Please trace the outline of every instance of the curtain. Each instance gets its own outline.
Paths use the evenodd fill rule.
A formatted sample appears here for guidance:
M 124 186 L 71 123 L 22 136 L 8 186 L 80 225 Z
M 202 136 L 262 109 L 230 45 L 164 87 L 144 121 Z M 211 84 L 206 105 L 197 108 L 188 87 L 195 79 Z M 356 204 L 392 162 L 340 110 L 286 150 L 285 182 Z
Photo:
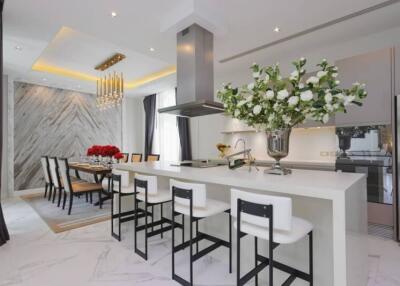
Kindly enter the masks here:
M 153 143 L 153 152 L 160 154 L 161 160 L 168 161 L 179 161 L 180 153 L 180 149 L 179 136 L 176 118 L 176 116 L 171 114 L 164 113 L 160 113 L 156 112 L 155 131 Z M 170 89 L 159 93 L 157 93 L 156 107 L 157 111 L 158 109 L 176 105 L 176 101 L 174 89 Z
M 156 94 L 146 96 L 143 101 L 145 113 L 145 157 L 143 158 L 147 158 L 147 155 L 152 153 L 153 140 L 154 134 L 155 124 L 156 102 Z
M 181 160 L 192 160 L 192 155 L 191 144 L 190 135 L 189 118 L 183 117 L 177 117 L 177 122 L 179 134 L 181 150 Z
M 2 16 L 3 10 L 4 0 L 0 0 L 0 6 L 1 10 L 0 17 L 0 67 L 1 71 L 0 90 L 0 110 L 3 110 L 3 54 L 3 37 L 2 32 L 3 28 L 2 23 Z M 7 242 L 9 239 L 9 234 L 5 222 L 1 206 L 1 191 L 3 187 L 1 180 L 1 174 L 0 177 L 0 246 Z M 0 135 L 0 175 L 1 173 L 2 152 L 3 134 L 3 112 L 1 112 L 0 117 L 0 126 L 1 130 Z

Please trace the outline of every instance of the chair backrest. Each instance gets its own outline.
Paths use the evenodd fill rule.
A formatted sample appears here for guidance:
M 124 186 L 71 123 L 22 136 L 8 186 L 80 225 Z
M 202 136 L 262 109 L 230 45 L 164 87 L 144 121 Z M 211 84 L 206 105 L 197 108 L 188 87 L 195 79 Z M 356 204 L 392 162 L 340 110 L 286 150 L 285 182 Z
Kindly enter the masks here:
M 49 184 L 50 182 L 51 184 L 50 172 L 48 158 L 47 156 L 42 156 L 40 160 L 44 176 L 45 182 Z
M 69 173 L 69 169 L 68 160 L 65 158 L 58 158 L 57 160 L 59 168 L 59 172 L 62 180 L 63 182 L 64 190 L 69 193 L 72 192 L 72 187 Z
M 273 223 L 274 229 L 289 231 L 292 229 L 292 199 L 287 197 L 283 197 L 259 194 L 232 189 L 231 192 L 231 214 L 235 219 L 237 216 L 237 203 L 238 199 L 248 202 L 264 205 L 272 205 L 273 209 Z M 264 227 L 268 227 L 269 223 L 268 218 L 258 216 L 247 213 L 241 213 L 241 222 L 244 222 Z
M 114 169 L 113 168 L 112 173 L 116 175 L 120 175 L 121 177 L 121 187 L 128 187 L 130 182 L 129 181 L 129 171 L 125 171 L 116 169 Z
M 149 195 L 156 195 L 158 191 L 157 178 L 157 176 L 152 176 L 137 174 L 136 172 L 135 177 L 135 179 L 142 181 L 146 181 L 147 183 L 148 196 Z M 145 193 L 145 189 L 140 187 L 136 187 L 136 191 L 143 193 Z
M 142 160 L 142 154 L 140 153 L 132 153 L 131 160 L 131 162 L 141 162 Z
M 160 155 L 158 154 L 148 154 L 146 158 L 146 161 L 159 161 L 160 157 Z
M 53 184 L 56 188 L 60 188 L 61 187 L 61 183 L 59 174 L 57 161 L 56 157 L 50 157 L 48 158 L 49 162 L 49 166 L 51 178 Z
M 172 193 L 172 187 L 180 188 L 178 189 L 190 190 L 192 191 L 192 195 L 193 207 L 201 208 L 205 208 L 206 206 L 207 195 L 206 186 L 205 184 L 191 183 L 184 182 L 175 180 L 174 179 L 170 179 L 170 189 Z M 182 198 L 178 197 L 174 197 L 176 198 L 173 198 L 176 202 L 180 204 L 189 206 L 191 202 L 187 199 Z
M 121 163 L 127 163 L 129 159 L 129 153 L 122 153 L 123 157 L 124 158 L 120 159 Z

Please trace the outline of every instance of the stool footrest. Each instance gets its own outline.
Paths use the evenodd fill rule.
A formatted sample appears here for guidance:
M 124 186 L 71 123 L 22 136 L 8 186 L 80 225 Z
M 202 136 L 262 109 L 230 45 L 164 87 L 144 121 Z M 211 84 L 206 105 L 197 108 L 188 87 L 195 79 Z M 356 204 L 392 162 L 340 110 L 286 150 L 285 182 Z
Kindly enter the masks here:
M 180 251 L 184 249 L 190 245 L 190 240 L 189 240 L 185 242 L 175 246 L 174 247 L 173 251 L 176 252 Z M 198 236 L 192 239 L 192 244 L 196 244 L 195 243 L 200 241 L 205 238 L 203 234 L 199 234 Z
M 246 274 L 241 278 L 240 277 L 239 282 L 238 286 L 244 285 L 256 275 L 269 265 L 269 260 L 267 259 L 265 260 L 263 260 L 261 264 L 259 264 L 254 268 Z
M 197 261 L 199 259 L 204 256 L 223 245 L 223 241 L 221 240 L 217 242 L 216 242 L 204 249 L 203 249 L 194 255 L 193 256 L 193 261 Z
M 175 274 L 173 274 L 173 280 L 177 281 L 179 283 L 184 286 L 191 286 L 191 284 L 187 281 L 179 276 Z
M 291 275 L 293 275 L 297 278 L 299 278 L 308 282 L 310 282 L 311 278 L 310 274 L 308 274 L 302 271 L 289 266 L 281 263 L 275 260 L 273 262 L 273 267 L 287 273 Z M 269 259 L 263 256 L 259 255 L 257 255 L 257 260 L 259 261 L 263 261 L 268 260 L 269 262 Z M 289 284 L 281 284 L 284 285 L 291 285 Z
M 282 285 L 283 286 L 288 286 L 292 284 L 295 280 L 297 278 L 296 275 L 293 274 L 289 276 Z

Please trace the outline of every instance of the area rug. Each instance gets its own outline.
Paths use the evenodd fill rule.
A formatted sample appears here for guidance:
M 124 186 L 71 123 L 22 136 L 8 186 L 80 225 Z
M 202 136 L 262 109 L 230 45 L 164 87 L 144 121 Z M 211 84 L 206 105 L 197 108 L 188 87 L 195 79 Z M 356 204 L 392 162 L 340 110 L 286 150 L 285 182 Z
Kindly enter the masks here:
M 105 221 L 110 219 L 111 207 L 110 201 L 103 202 L 103 207 L 102 209 L 87 202 L 84 195 L 79 198 L 75 196 L 71 215 L 68 215 L 67 205 L 65 211 L 61 207 L 57 207 L 57 204 L 47 200 L 47 198 L 44 198 L 42 193 L 36 194 L 23 195 L 19 197 L 30 205 L 45 222 L 54 233 L 58 233 Z M 94 202 L 97 202 L 97 196 L 93 196 Z

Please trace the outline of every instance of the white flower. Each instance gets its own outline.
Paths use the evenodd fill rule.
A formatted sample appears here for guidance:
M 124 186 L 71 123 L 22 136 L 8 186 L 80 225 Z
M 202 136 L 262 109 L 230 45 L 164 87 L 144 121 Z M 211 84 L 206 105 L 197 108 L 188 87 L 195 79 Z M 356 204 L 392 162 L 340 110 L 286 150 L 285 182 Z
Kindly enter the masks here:
M 267 73 L 265 76 L 265 82 L 268 82 L 270 79 L 270 77 Z
M 282 80 L 282 76 L 280 75 L 278 75 L 277 78 L 277 80 Z
M 338 73 L 333 73 L 332 76 L 334 78 L 336 78 L 338 75 Z
M 250 90 L 254 89 L 254 83 L 249 83 L 251 84 L 248 84 L 247 88 Z
M 354 84 L 353 82 L 353 86 L 360 86 L 360 83 L 359 82 L 355 82 Z
M 293 106 L 298 104 L 299 100 L 299 97 L 297 96 L 291 96 L 288 100 L 288 102 L 289 106 Z
M 313 95 L 312 91 L 308 90 L 303 92 L 300 94 L 300 97 L 302 101 L 309 101 L 313 99 Z
M 252 67 L 258 66 L 257 65 L 257 63 L 253 62 L 251 66 Z
M 327 75 L 327 72 L 325 71 L 318 71 L 317 73 L 317 77 L 320 78 L 321 78 Z
M 238 117 L 240 114 L 240 110 L 238 109 L 236 109 L 234 113 L 234 117 Z
M 332 112 L 334 108 L 333 107 L 330 103 L 329 103 L 325 105 L 327 111 L 328 110 L 330 112 Z
M 345 96 L 344 99 L 344 105 L 346 106 L 350 104 L 355 98 L 355 96 Z
M 326 61 L 328 60 L 324 58 L 322 61 L 324 63 L 328 62 Z
M 313 84 L 318 84 L 319 82 L 319 78 L 314 76 L 311 77 L 305 82 Z
M 268 118 L 268 121 L 273 121 L 275 117 L 275 115 L 274 114 L 270 114 Z
M 261 112 L 262 108 L 260 105 L 256 105 L 253 109 L 254 116 L 255 115 L 257 115 Z
M 283 100 L 289 96 L 289 94 L 287 90 L 285 89 L 281 90 L 280 90 L 277 95 L 278 100 Z
M 333 66 L 333 71 L 338 71 L 338 67 L 336 65 L 334 68 Z
M 341 81 L 337 80 L 336 79 L 335 84 L 339 85 L 341 83 L 339 82 Z
M 333 108 L 336 110 L 339 108 L 339 104 L 338 103 L 334 103 L 336 104 L 333 104 Z
M 258 70 L 257 72 L 253 72 L 253 78 L 259 78 L 260 77 L 260 73 Z
M 341 93 L 339 93 L 335 95 L 336 98 L 337 96 L 337 98 L 342 100 L 344 97 L 345 96 Z
M 291 120 L 291 118 L 290 117 L 286 115 L 282 115 L 282 118 L 285 124 L 289 124 Z
M 333 98 L 331 93 L 326 93 L 328 94 L 325 94 L 324 98 L 327 103 L 330 103 L 331 102 Z
M 329 114 L 325 114 L 324 116 L 323 114 L 322 120 L 325 125 L 329 120 Z
M 273 107 L 276 111 L 280 106 L 278 102 L 276 102 L 273 106 Z
M 274 98 L 275 95 L 273 91 L 272 90 L 268 90 L 265 94 L 265 96 L 267 99 L 271 99 Z
M 304 84 L 302 83 L 300 83 L 299 86 L 300 89 L 304 88 Z
M 247 101 L 246 100 L 242 100 L 238 102 L 237 107 L 240 107 L 247 103 Z
M 300 59 L 301 62 L 305 61 L 305 59 L 306 58 L 302 57 Z
M 300 73 L 296 70 L 292 72 L 290 78 L 292 80 L 296 80 L 298 78 L 299 74 Z

